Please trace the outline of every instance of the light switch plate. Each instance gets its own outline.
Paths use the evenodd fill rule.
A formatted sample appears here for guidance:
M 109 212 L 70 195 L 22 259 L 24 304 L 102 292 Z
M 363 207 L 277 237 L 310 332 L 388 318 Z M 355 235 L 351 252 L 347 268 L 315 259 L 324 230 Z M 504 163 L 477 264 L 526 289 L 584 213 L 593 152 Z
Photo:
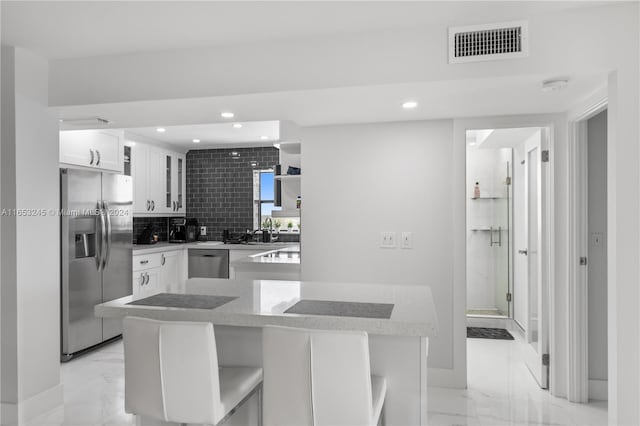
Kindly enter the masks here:
M 202 236 L 206 236 L 207 228 L 206 226 L 201 226 L 200 229 L 200 235 Z
M 412 234 L 411 232 L 402 232 L 401 237 L 401 248 L 406 249 L 410 249 L 413 247 Z
M 395 248 L 396 246 L 396 233 L 394 232 L 381 232 L 380 235 L 380 247 L 383 248 Z

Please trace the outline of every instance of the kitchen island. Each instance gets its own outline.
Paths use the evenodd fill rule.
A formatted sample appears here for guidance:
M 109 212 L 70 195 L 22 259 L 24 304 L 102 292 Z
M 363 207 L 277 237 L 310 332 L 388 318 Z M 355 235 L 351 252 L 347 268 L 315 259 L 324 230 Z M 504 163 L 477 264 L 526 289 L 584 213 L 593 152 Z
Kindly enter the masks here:
M 187 281 L 174 298 L 182 300 L 182 307 L 131 305 L 132 297 L 126 297 L 95 306 L 96 316 L 107 318 L 121 318 L 128 315 L 165 320 L 208 321 L 214 324 L 221 365 L 261 366 L 261 327 L 272 325 L 333 330 L 362 330 L 369 333 L 370 354 L 372 374 L 384 376 L 389 384 L 384 410 L 386 425 L 424 425 L 427 421 L 427 367 L 428 339 L 437 333 L 437 320 L 430 290 L 427 286 L 286 281 L 205 279 L 195 278 Z M 197 301 L 198 295 L 234 298 L 214 309 L 194 309 L 188 300 Z M 251 403 L 239 410 L 229 424 L 255 424 L 256 404 Z M 310 305 L 314 314 L 285 312 L 303 304 Z

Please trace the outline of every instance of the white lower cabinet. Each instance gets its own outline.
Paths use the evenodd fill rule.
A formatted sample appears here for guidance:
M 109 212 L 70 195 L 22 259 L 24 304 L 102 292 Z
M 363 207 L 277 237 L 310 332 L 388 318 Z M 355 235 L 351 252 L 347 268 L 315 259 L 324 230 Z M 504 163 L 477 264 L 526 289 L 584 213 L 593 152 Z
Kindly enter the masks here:
M 160 279 L 161 267 L 156 267 L 138 271 L 133 273 L 133 299 L 139 299 L 148 297 L 163 291 L 160 285 Z
M 184 283 L 186 279 L 186 250 L 183 249 L 179 250 L 171 250 L 143 255 L 133 255 L 133 295 L 134 299 L 139 299 L 163 292 L 176 292 Z
M 164 291 L 171 291 L 178 288 L 180 284 L 179 263 L 182 251 L 169 251 L 161 253 L 161 261 L 160 284 Z

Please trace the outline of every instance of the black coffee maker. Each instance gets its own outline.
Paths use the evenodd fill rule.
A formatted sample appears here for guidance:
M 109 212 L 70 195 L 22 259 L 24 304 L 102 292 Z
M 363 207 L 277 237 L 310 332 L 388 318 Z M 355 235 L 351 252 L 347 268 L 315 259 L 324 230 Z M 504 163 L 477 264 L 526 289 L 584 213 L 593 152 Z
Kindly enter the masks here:
M 170 218 L 169 227 L 169 243 L 183 243 L 187 242 L 187 233 L 186 218 Z

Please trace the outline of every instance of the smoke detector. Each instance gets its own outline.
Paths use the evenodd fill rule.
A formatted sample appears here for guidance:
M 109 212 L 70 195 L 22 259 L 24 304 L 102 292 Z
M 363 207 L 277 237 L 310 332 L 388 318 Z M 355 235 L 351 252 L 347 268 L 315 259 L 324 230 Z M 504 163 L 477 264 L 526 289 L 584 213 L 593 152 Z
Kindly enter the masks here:
M 548 92 L 557 91 L 567 87 L 569 80 L 567 79 L 553 79 L 549 80 L 546 80 L 542 82 L 541 89 L 543 92 Z

